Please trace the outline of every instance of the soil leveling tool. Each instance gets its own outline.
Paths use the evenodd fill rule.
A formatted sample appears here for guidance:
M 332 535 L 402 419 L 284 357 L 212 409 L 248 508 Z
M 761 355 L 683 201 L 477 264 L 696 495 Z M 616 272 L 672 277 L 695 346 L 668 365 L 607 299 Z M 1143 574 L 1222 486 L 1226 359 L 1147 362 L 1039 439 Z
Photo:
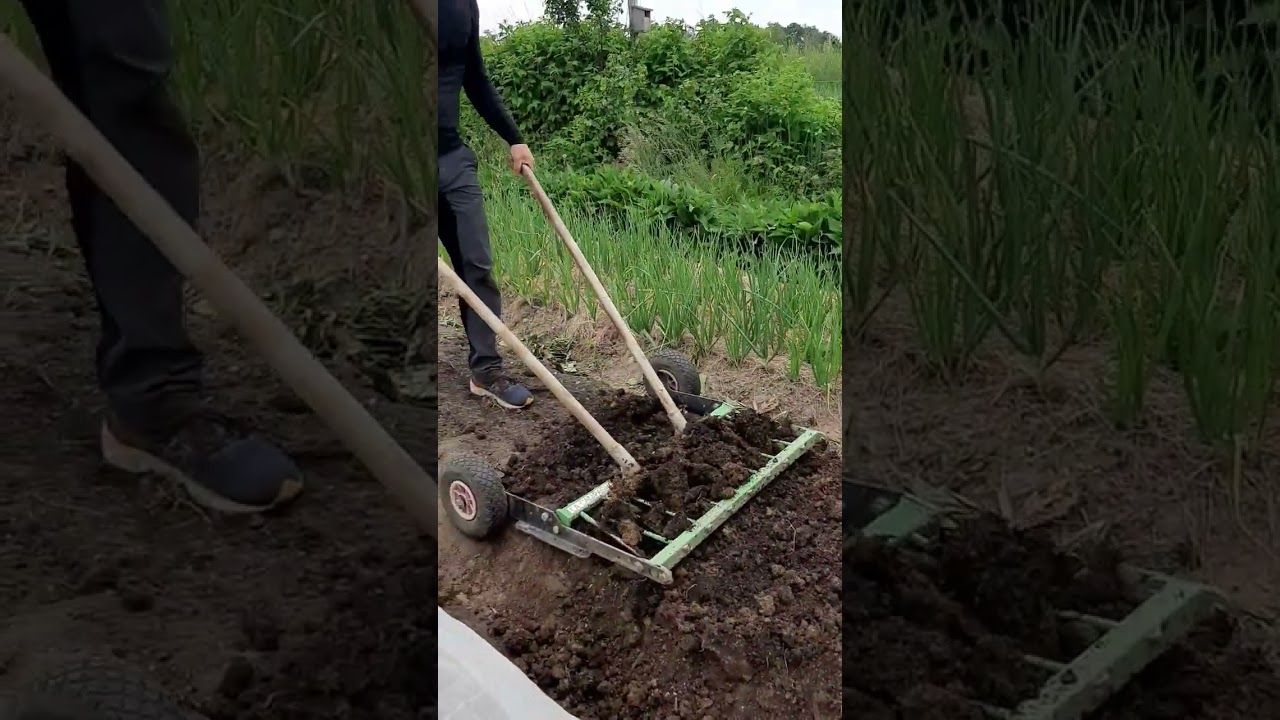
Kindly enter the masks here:
M 1196 625 L 1225 603 L 1223 596 L 1213 588 L 1127 565 L 1119 570 L 1131 608 L 1124 617 L 1103 617 L 1071 611 L 1058 611 L 1057 616 L 1064 629 L 1080 640 L 1083 650 L 1064 662 L 1026 654 L 1025 662 L 1044 671 L 1047 678 L 1036 693 L 1013 707 L 980 706 L 984 714 L 993 720 L 1083 720 L 1124 687 L 1140 671 L 1182 640 Z M 955 519 L 921 498 L 847 481 L 843 492 L 844 522 L 856 529 L 845 548 L 859 537 L 878 537 L 892 544 L 904 543 L 924 548 L 932 543 L 935 530 L 952 525 Z
M 725 499 L 718 501 L 699 518 L 683 518 L 662 528 L 641 528 L 639 542 L 628 542 L 607 530 L 593 512 L 606 501 L 614 487 L 606 481 L 561 507 L 549 508 L 505 491 L 501 473 L 477 457 L 465 454 L 447 458 L 441 471 L 440 498 L 453 524 L 464 534 L 479 539 L 490 536 L 508 521 L 514 521 L 517 529 L 582 559 L 594 554 L 665 585 L 672 581 L 672 569 L 795 461 L 824 438 L 817 430 L 800 428 L 794 437 L 775 439 L 776 454 L 762 455 L 761 465 Z M 642 371 L 648 392 L 660 402 L 677 435 L 684 431 L 687 421 L 681 408 L 696 415 L 723 418 L 734 414 L 741 406 L 700 396 L 702 379 L 696 367 L 685 357 L 667 348 L 647 357 L 562 221 L 530 168 L 525 167 L 521 174 Z M 623 480 L 643 472 L 639 464 L 440 258 L 438 272 L 601 445 L 620 468 Z M 631 499 L 641 513 L 655 509 L 644 498 Z M 672 521 L 678 518 L 672 513 L 664 511 Z

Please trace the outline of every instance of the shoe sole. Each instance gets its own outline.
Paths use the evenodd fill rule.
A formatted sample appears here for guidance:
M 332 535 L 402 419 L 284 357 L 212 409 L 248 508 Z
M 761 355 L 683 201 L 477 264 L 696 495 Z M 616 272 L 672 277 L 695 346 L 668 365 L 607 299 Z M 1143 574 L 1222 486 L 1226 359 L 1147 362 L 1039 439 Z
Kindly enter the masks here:
M 473 382 L 469 382 L 470 394 L 480 397 L 488 398 L 507 409 L 516 410 L 522 409 L 533 403 L 534 398 L 530 397 L 528 401 L 523 405 L 514 405 L 503 400 L 495 394 L 484 389 L 478 386 Z
M 161 476 L 182 486 L 197 504 L 215 511 L 232 514 L 250 514 L 266 512 L 288 502 L 301 493 L 302 483 L 297 479 L 285 480 L 276 499 L 266 505 L 251 505 L 237 502 L 218 495 L 194 480 L 177 468 L 150 453 L 130 446 L 121 442 L 104 423 L 101 434 L 101 445 L 104 461 L 112 467 L 135 475 L 152 474 Z

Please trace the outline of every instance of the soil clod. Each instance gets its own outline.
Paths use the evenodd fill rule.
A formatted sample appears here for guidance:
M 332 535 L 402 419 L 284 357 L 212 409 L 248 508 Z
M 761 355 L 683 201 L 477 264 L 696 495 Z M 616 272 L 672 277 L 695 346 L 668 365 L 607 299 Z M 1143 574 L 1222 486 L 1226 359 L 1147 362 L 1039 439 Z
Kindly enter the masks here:
M 550 435 L 539 445 L 511 465 L 509 489 L 515 494 L 548 504 L 564 504 L 606 481 L 614 482 L 614 489 L 597 512 L 597 519 L 632 549 L 642 544 L 644 530 L 672 540 L 689 525 L 687 520 L 701 516 L 716 502 L 733 497 L 735 490 L 763 465 L 767 455 L 777 451 L 774 440 L 794 437 L 794 430 L 744 408 L 728 418 L 692 418 L 684 433 L 676 437 L 658 400 L 622 392 L 605 402 L 605 407 L 596 413 L 597 420 L 629 451 L 643 469 L 636 476 L 622 477 L 615 463 L 581 425 Z
M 1122 583 L 1117 554 L 1106 548 L 1078 556 L 1059 552 L 1047 535 L 1013 530 L 996 516 L 983 515 L 941 532 L 926 549 L 866 538 L 855 541 L 843 559 L 843 669 L 845 702 L 862 718 L 981 718 L 980 704 L 1010 709 L 1034 697 L 1051 673 L 1027 661 L 1027 654 L 1067 663 L 1089 643 L 1058 613 L 1064 609 L 1120 621 L 1134 606 L 1131 589 Z M 1150 666 L 1093 716 L 1101 720 L 1167 720 L 1178 718 L 1225 720 L 1280 716 L 1280 678 L 1243 636 L 1234 635 L 1230 621 L 1221 618 L 1205 626 Z M 1239 698 L 1250 698 L 1247 712 Z

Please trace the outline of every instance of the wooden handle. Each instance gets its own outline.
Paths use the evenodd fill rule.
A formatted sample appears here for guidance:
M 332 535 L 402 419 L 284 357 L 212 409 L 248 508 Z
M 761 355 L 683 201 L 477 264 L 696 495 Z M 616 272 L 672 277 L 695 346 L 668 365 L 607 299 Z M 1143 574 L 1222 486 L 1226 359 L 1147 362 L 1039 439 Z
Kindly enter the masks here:
M 603 447 L 626 474 L 637 473 L 641 467 L 623 446 L 617 442 L 581 404 L 493 312 L 480 299 L 441 258 L 437 257 L 439 276 L 448 280 L 471 309 L 478 314 L 497 335 L 538 378 Z
M 0 33 L 0 81 L 13 91 L 36 124 L 45 127 L 63 148 L 186 278 L 206 296 L 214 308 L 252 342 L 275 370 L 410 513 L 419 526 L 433 537 L 437 535 L 436 483 L 313 356 L 146 181 L 7 37 Z
M 651 364 L 635 339 L 633 334 L 565 225 L 530 167 L 526 165 L 521 168 L 521 174 L 553 227 L 568 249 L 578 267 L 586 278 L 608 316 L 621 335 L 632 356 L 639 365 L 644 376 L 656 394 L 677 433 L 682 433 L 686 427 L 687 421 L 674 402 L 666 387 L 659 379 Z

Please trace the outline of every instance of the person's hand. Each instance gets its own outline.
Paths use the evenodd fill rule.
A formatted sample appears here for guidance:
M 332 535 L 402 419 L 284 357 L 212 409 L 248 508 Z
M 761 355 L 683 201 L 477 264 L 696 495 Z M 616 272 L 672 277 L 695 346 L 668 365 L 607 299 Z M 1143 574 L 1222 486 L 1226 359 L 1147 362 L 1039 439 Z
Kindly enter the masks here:
M 510 168 L 514 174 L 518 176 L 522 175 L 522 168 L 527 165 L 532 170 L 534 167 L 534 159 L 529 147 L 525 144 L 519 144 L 511 146 L 509 164 Z

